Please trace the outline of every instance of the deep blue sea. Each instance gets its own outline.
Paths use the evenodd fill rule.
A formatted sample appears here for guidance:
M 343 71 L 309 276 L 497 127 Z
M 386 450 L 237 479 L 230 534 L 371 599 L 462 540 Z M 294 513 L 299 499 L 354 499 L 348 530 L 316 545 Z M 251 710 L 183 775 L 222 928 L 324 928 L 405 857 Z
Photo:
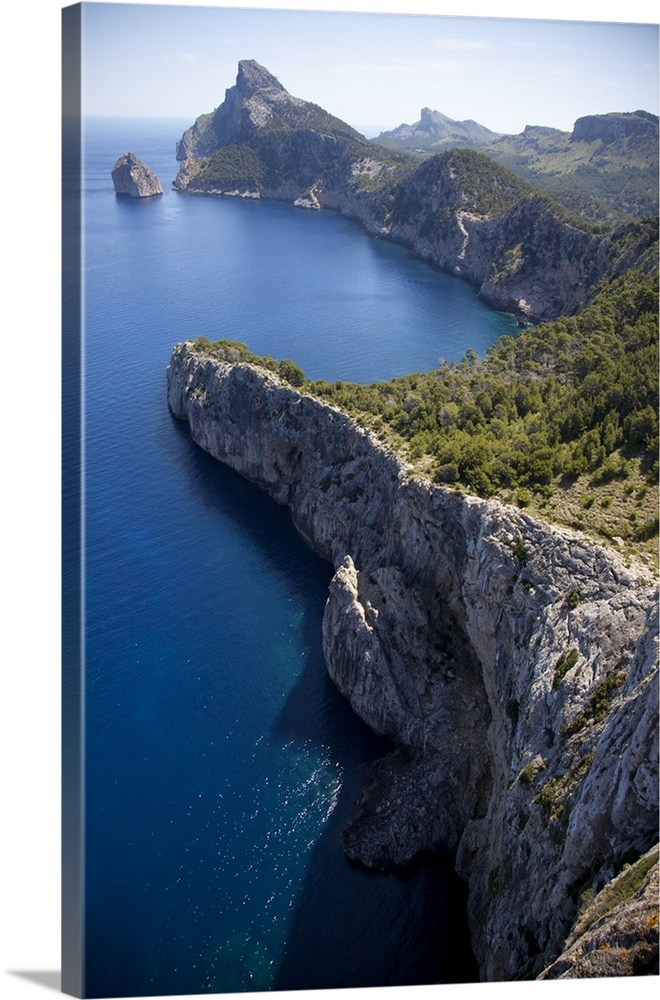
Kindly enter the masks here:
M 92 120 L 85 121 L 83 210 L 85 477 L 85 978 L 88 997 L 412 984 L 475 979 L 468 945 L 462 888 L 446 868 L 434 863 L 403 876 L 368 873 L 346 861 L 338 840 L 372 761 L 390 748 L 355 717 L 325 674 L 319 628 L 332 569 L 307 550 L 283 508 L 200 451 L 167 409 L 165 371 L 173 344 L 200 334 L 241 340 L 256 352 L 295 359 L 311 377 L 368 381 L 436 366 L 439 357 L 458 360 L 469 346 L 480 352 L 515 324 L 484 306 L 469 286 L 416 260 L 402 247 L 368 237 L 356 224 L 330 213 L 307 212 L 279 204 L 180 195 L 170 190 L 177 169 L 174 144 L 190 121 Z M 146 161 L 162 181 L 164 196 L 143 202 L 116 198 L 110 172 L 117 157 L 130 150 Z

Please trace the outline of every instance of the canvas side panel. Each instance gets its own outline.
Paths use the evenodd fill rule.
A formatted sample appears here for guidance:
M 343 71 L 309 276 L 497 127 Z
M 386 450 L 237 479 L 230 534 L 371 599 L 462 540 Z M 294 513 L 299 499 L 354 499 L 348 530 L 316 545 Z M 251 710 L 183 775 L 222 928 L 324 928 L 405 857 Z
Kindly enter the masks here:
M 82 539 L 83 523 L 82 494 L 81 251 L 81 37 L 82 5 L 78 4 L 62 10 L 62 616 L 62 984 L 62 992 L 79 997 L 83 995 L 83 875 L 84 846 L 82 832 L 83 787 L 82 782 L 83 749 L 82 640 Z

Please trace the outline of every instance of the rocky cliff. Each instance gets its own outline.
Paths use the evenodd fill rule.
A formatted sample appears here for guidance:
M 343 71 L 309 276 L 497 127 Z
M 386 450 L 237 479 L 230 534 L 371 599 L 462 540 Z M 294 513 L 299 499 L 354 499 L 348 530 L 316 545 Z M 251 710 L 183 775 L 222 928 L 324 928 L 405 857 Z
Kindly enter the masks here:
M 356 711 L 375 731 L 391 736 L 396 749 L 374 769 L 373 780 L 342 839 L 348 856 L 376 869 L 402 865 L 423 850 L 447 853 L 468 885 L 473 945 L 483 980 L 598 974 L 583 956 L 608 941 L 603 926 L 628 927 L 611 940 L 636 959 L 613 958 L 606 975 L 657 970 L 657 903 L 649 887 L 653 867 L 642 858 L 658 841 L 658 727 L 657 588 L 652 577 L 576 534 L 539 523 L 519 511 L 413 479 L 405 466 L 338 410 L 288 386 L 259 366 L 228 362 L 185 343 L 175 347 L 168 370 L 168 402 L 174 415 L 188 421 L 194 441 L 291 508 L 296 525 L 312 547 L 336 566 L 323 622 L 323 646 L 330 675 Z M 575 925 L 592 899 L 601 906 L 589 924 Z M 603 893 L 619 877 L 611 906 L 602 905 Z
M 599 143 L 601 155 L 609 151 L 615 155 L 621 156 L 624 150 L 637 149 L 646 163 L 658 165 L 659 116 L 640 110 L 633 112 L 584 116 L 576 121 L 570 139 L 570 143 Z
M 112 170 L 112 178 L 116 194 L 136 198 L 143 198 L 152 197 L 163 193 L 162 187 L 158 179 L 148 166 L 132 153 L 128 152 L 117 160 Z
M 657 266 L 657 220 L 623 225 L 603 235 L 568 221 L 553 205 L 487 157 L 469 150 L 455 150 L 428 159 L 399 184 L 391 203 L 386 230 L 393 239 L 410 244 L 417 255 L 479 286 L 479 294 L 499 309 L 524 315 L 533 320 L 547 320 L 577 313 L 592 299 L 605 276 L 614 277 L 641 263 L 647 270 Z
M 174 187 L 181 192 L 277 199 L 308 209 L 333 209 L 361 223 L 370 234 L 406 243 L 421 257 L 476 284 L 482 296 L 495 306 L 539 321 L 581 309 L 593 299 L 598 283 L 638 264 L 650 267 L 657 262 L 657 254 L 648 250 L 657 242 L 657 223 L 635 223 L 599 234 L 534 188 L 480 152 L 453 149 L 421 163 L 404 153 L 397 154 L 370 142 L 344 122 L 311 103 L 292 97 L 274 76 L 253 60 L 240 61 L 236 84 L 226 91 L 224 102 L 212 113 L 200 116 L 179 142 L 177 156 L 181 163 Z
M 235 85 L 226 91 L 224 101 L 213 113 L 200 116 L 177 144 L 177 158 L 181 164 L 174 186 L 179 191 L 277 199 L 311 208 L 327 207 L 353 209 L 357 217 L 368 217 L 374 209 L 367 208 L 368 192 L 363 181 L 366 176 L 371 185 L 397 176 L 407 161 L 406 157 L 379 156 L 360 133 L 316 105 L 292 96 L 268 70 L 253 60 L 243 60 L 239 64 Z

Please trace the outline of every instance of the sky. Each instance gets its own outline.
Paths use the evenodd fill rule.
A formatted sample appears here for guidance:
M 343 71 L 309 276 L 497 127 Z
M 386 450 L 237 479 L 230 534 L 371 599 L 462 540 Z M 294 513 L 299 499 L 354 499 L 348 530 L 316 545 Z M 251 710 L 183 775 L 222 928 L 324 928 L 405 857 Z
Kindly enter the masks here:
M 164 116 L 194 118 L 221 105 L 226 89 L 234 84 L 239 59 L 254 59 L 268 68 L 291 94 L 316 103 L 369 135 L 419 120 L 421 107 L 429 107 L 457 120 L 473 119 L 495 131 L 516 134 L 529 124 L 550 125 L 570 132 L 576 119 L 587 114 L 643 109 L 658 114 L 658 25 L 647 24 L 412 14 L 220 8 L 216 7 L 88 3 L 84 6 L 84 110 L 86 114 Z M 434 11 L 452 9 L 438 2 L 426 6 Z M 600 16 L 606 16 L 607 4 L 594 5 Z

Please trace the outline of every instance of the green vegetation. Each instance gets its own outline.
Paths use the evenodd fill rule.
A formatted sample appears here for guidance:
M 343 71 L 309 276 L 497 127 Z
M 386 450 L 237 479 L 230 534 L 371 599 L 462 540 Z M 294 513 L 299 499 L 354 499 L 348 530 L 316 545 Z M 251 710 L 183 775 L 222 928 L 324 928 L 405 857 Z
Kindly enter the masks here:
M 525 565 L 527 556 L 525 545 L 521 536 L 517 536 L 511 547 L 513 556 L 518 560 L 521 565 Z
M 543 786 L 538 794 L 532 800 L 534 804 L 540 805 L 549 824 L 550 835 L 555 842 L 560 842 L 567 823 L 571 804 L 578 787 L 585 779 L 589 771 L 595 755 L 593 748 L 581 754 L 581 755 L 570 769 L 564 775 L 551 777 Z
M 276 372 L 279 364 L 276 360 L 267 356 L 259 356 L 250 351 L 244 343 L 227 339 L 221 339 L 211 342 L 207 337 L 202 335 L 192 341 L 192 346 L 196 351 L 217 359 L 233 363 L 244 362 Z
M 571 169 L 572 161 L 568 158 L 548 156 L 527 160 L 522 156 L 509 155 L 502 149 L 488 149 L 488 155 L 523 179 L 544 191 L 568 210 L 596 224 L 608 225 L 620 218 L 642 218 L 658 211 L 657 180 L 657 167 L 652 166 L 643 168 L 627 166 L 615 167 L 608 171 L 599 166 L 578 165 Z M 565 168 L 563 173 L 549 169 L 554 164 Z
M 484 154 L 467 148 L 448 150 L 418 167 L 417 175 L 451 173 L 452 186 L 457 187 L 468 202 L 472 211 L 480 215 L 503 215 L 524 197 L 539 196 L 539 191 Z
M 559 801 L 561 789 L 561 779 L 552 776 L 546 783 L 533 801 L 541 806 L 547 819 L 557 822 L 563 816 L 563 807 Z
M 563 735 L 570 737 L 584 730 L 590 723 L 599 724 L 608 716 L 615 691 L 625 683 L 627 672 L 622 669 L 615 669 L 608 674 L 597 686 L 584 709 L 569 723 L 564 726 Z
M 658 211 L 658 176 L 657 119 L 644 113 L 636 113 L 601 115 L 602 135 L 580 136 L 541 126 L 529 127 L 520 135 L 504 136 L 492 142 L 476 141 L 480 151 L 524 181 L 543 191 L 571 212 L 595 224 L 610 226 L 618 220 L 656 215 Z M 432 135 L 425 137 L 417 132 L 408 139 L 381 137 L 375 141 L 391 150 L 402 150 L 428 158 L 461 146 L 462 142 Z M 625 125 L 621 133 L 608 132 L 608 124 L 616 124 L 617 120 Z M 475 150 L 460 149 L 463 154 Z
M 290 359 L 284 359 L 278 363 L 278 374 L 291 385 L 295 387 L 302 387 L 306 380 L 306 376 L 302 368 Z
M 193 157 L 187 160 L 186 169 L 190 178 L 190 190 L 250 190 L 276 186 L 295 176 L 300 184 L 313 184 L 321 178 L 331 184 L 344 174 L 350 175 L 351 165 L 366 159 L 376 161 L 379 166 L 372 174 L 368 171 L 355 173 L 354 183 L 370 192 L 378 191 L 391 185 L 413 170 L 417 164 L 413 158 L 372 146 L 360 133 L 314 104 L 302 102 L 282 103 L 271 109 L 268 118 L 248 140 L 229 144 L 220 144 L 215 116 L 202 116 L 197 123 Z
M 394 191 L 390 218 L 393 223 L 408 223 L 412 220 L 419 221 L 419 237 L 432 236 L 438 228 L 453 224 L 456 211 L 467 208 L 472 212 L 484 217 L 503 216 L 521 203 L 533 201 L 547 206 L 555 218 L 585 232 L 593 232 L 597 229 L 591 222 L 570 210 L 538 187 L 529 183 L 481 152 L 464 148 L 456 148 L 423 160 Z M 514 247 L 501 248 L 501 258 L 497 259 L 495 276 L 503 277 L 516 271 L 522 263 L 524 252 L 522 243 Z
M 534 781 L 538 773 L 546 769 L 548 763 L 544 760 L 538 760 L 534 760 L 529 762 L 520 772 L 517 779 L 524 785 L 531 785 Z
M 534 135 L 509 137 L 485 149 L 487 154 L 522 178 L 546 191 L 568 208 L 596 222 L 609 223 L 618 217 L 639 218 L 658 213 L 658 181 L 657 136 L 635 145 L 628 142 L 613 143 L 601 157 L 594 156 L 594 147 L 600 143 L 572 140 L 569 134 L 542 135 L 539 129 Z
M 207 157 L 189 164 L 189 169 L 193 174 L 196 184 L 209 188 L 224 189 L 243 187 L 256 188 L 262 183 L 266 169 L 264 164 L 256 151 L 246 143 L 238 143 L 221 147 Z
M 525 507 L 532 513 L 626 547 L 630 554 L 644 552 L 657 559 L 658 502 L 658 277 L 634 270 L 610 282 L 592 304 L 579 315 L 527 328 L 516 337 L 502 336 L 481 360 L 471 351 L 458 363 L 441 363 L 437 370 L 370 385 L 306 380 L 294 362 L 259 358 L 242 345 L 232 347 L 236 360 L 247 360 L 281 374 L 297 387 L 344 410 L 360 424 L 371 429 L 384 444 L 410 462 L 414 474 L 449 487 Z M 225 357 L 230 341 L 205 342 L 204 349 Z M 523 566 L 526 556 L 523 539 L 514 541 L 513 554 Z M 566 594 L 566 607 L 575 608 L 581 597 L 577 591 Z
M 581 598 L 580 590 L 576 587 L 572 587 L 567 593 L 565 602 L 568 609 L 574 609 L 579 605 Z M 609 503 L 605 506 L 609 507 Z
M 469 353 L 460 363 L 442 364 L 438 370 L 367 386 L 342 382 L 309 384 L 310 392 L 344 409 L 412 463 L 418 475 L 486 497 L 495 495 L 555 520 L 605 538 L 622 537 L 632 548 L 657 537 L 658 415 L 658 277 L 634 272 L 614 280 L 582 314 L 527 328 L 517 337 L 501 337 L 482 360 Z M 595 505 L 590 497 L 600 497 L 604 486 L 610 500 Z
M 563 679 L 570 669 L 575 666 L 579 658 L 579 652 L 575 647 L 568 652 L 563 652 L 556 663 L 553 681 L 553 690 L 557 690 L 560 686 Z
M 303 386 L 307 380 L 303 369 L 296 363 L 289 359 L 276 360 L 268 356 L 260 356 L 252 353 L 244 343 L 237 341 L 226 339 L 211 341 L 206 336 L 200 336 L 192 342 L 194 349 L 218 360 L 234 363 L 243 362 L 263 368 L 277 375 L 292 386 L 298 388 Z
M 627 868 L 614 880 L 605 886 L 603 890 L 594 898 L 593 890 L 585 890 L 581 897 L 584 905 L 582 915 L 576 929 L 576 933 L 583 933 L 604 916 L 620 904 L 632 898 L 641 890 L 651 870 L 658 862 L 658 850 L 656 846 Z

